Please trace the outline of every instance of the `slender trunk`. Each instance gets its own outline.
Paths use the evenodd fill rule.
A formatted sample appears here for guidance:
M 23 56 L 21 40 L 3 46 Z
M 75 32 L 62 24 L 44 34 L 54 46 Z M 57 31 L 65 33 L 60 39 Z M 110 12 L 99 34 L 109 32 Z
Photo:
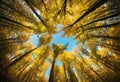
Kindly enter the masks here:
M 61 13 L 63 11 L 65 16 L 66 12 L 67 0 L 64 0 L 64 4 L 63 2 L 61 9 L 56 13 L 55 17 Z
M 104 61 L 97 58 L 90 55 L 91 57 L 97 61 L 98 61 L 102 64 L 116 73 L 118 73 L 118 71 L 117 71 L 105 63 L 103 62 Z
M 40 57 L 38 61 L 41 59 L 41 60 L 38 66 L 37 69 L 35 69 L 36 71 L 35 71 L 34 75 L 35 75 L 35 78 L 38 72 L 37 71 L 38 71 L 40 66 L 43 65 L 45 62 L 46 57 L 48 57 L 48 55 L 47 54 L 44 54 L 42 57 Z M 32 75 L 31 76 L 29 76 L 29 78 L 26 79 L 26 81 L 30 82 L 32 78 Z M 42 59 L 41 59 L 42 58 Z
M 42 4 L 43 3 L 45 10 L 47 10 L 44 0 L 41 0 Z
M 35 14 L 44 25 L 46 25 L 46 24 L 43 20 L 35 10 L 32 6 L 32 5 L 29 0 L 25 0 L 28 5 Z
M 84 27 L 93 23 L 104 20 L 110 18 L 116 17 L 116 16 L 120 15 L 120 12 L 115 12 L 117 13 L 113 13 L 104 17 L 99 18 L 101 19 L 94 20 L 84 25 L 79 27 L 80 28 Z
M 20 71 L 16 78 L 19 78 L 20 76 L 23 72 L 29 65 L 33 63 L 33 59 L 30 63 L 25 65 L 25 66 L 21 68 L 22 70 L 21 71 L 19 70 L 17 71 Z
M 5 17 L 1 15 L 0 14 L 0 18 L 5 20 L 16 24 L 29 29 L 34 30 L 35 30 L 35 29 L 28 26 L 26 26 L 16 21 L 12 20 L 9 18 Z
M 0 39 L 0 41 L 11 41 L 12 40 L 13 41 L 17 39 L 15 38 L 3 38 L 5 39 Z
M 69 63 L 67 69 L 69 77 L 71 82 L 78 82 L 78 80 L 75 74 L 70 66 L 70 65 Z
M 63 64 L 64 71 L 65 77 L 65 81 L 68 82 L 69 81 L 67 75 L 65 65 Z
M 6 6 L 7 7 L 11 8 L 11 9 L 15 11 L 13 12 L 16 12 L 26 18 L 31 20 L 33 19 L 23 13 L 19 11 L 12 6 L 11 6 L 8 4 L 7 4 L 1 0 L 0 1 L 0 2 Z M 8 11 L 8 10 L 4 8 L 4 10 Z M 3 9 L 2 6 L 1 8 Z
M 93 5 L 89 7 L 87 11 L 81 16 L 73 23 L 67 27 L 71 26 L 72 26 L 78 22 L 86 16 L 97 9 L 98 8 L 105 3 L 109 1 L 110 0 L 97 0 Z M 71 27 L 71 28 L 72 28 L 73 27 Z
M 84 63 L 93 71 L 102 82 L 104 82 L 104 80 L 93 68 L 85 62 L 84 58 L 80 55 L 81 58 Z
M 54 57 L 52 64 L 51 71 L 50 72 L 49 81 L 47 82 L 54 82 L 54 71 L 55 61 L 56 57 Z
M 100 28 L 104 28 L 109 27 L 110 29 L 111 26 L 115 26 L 120 25 L 120 24 L 119 20 L 118 22 L 111 24 L 107 24 L 99 26 L 97 26 L 85 29 L 83 31 L 91 30 L 95 30 Z
M 39 48 L 40 47 L 37 47 L 29 51 L 22 55 L 18 58 L 8 65 L 5 69 L 7 69 L 11 66 L 16 63 L 29 54 L 35 50 Z
M 120 36 L 105 36 L 95 35 L 91 35 L 91 37 L 100 38 L 107 39 L 120 40 Z

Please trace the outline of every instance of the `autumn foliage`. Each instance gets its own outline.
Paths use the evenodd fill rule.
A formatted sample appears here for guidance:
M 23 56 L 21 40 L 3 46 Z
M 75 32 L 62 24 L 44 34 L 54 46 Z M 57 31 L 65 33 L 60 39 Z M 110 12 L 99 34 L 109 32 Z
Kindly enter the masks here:
M 0 82 L 120 82 L 120 0 L 0 0 Z M 59 44 L 54 44 L 51 46 L 50 44 L 53 38 L 52 35 L 58 33 L 58 29 L 56 28 L 58 24 L 62 24 L 64 26 L 59 30 L 64 32 L 63 36 L 69 37 L 74 36 L 77 43 L 77 47 L 75 47 L 70 51 L 66 51 L 67 47 L 68 47 L 69 43 L 65 45 Z M 39 38 L 37 47 L 30 41 L 30 38 L 35 35 Z M 60 62 L 61 65 L 57 65 L 56 62 Z M 49 69 L 50 73 L 46 73 Z

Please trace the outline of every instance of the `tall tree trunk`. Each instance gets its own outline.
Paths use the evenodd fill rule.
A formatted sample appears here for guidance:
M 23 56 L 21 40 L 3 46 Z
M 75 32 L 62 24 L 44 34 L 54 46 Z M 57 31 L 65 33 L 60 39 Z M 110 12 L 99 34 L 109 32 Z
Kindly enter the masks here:
M 55 61 L 56 57 L 54 57 L 52 64 L 52 65 L 49 78 L 49 82 L 54 82 L 54 71 Z
M 18 58 L 8 65 L 5 69 L 7 69 L 11 66 L 16 63 L 23 58 L 35 50 L 39 48 L 40 47 L 37 47 L 29 51 L 22 55 Z
M 110 0 L 98 0 L 91 6 L 90 6 L 84 14 L 78 18 L 75 22 L 68 26 L 69 27 L 70 26 L 72 26 L 78 22 L 82 19 L 87 15 L 94 11 L 98 8 L 105 3 L 109 1 Z M 71 27 L 71 28 L 72 28 L 73 27 Z

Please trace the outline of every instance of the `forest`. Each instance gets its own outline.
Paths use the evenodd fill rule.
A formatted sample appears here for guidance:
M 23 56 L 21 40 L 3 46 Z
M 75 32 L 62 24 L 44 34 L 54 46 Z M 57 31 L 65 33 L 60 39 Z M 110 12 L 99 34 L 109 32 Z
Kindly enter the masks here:
M 0 82 L 120 82 L 120 0 L 0 0 Z M 53 35 L 60 33 L 58 32 L 62 33 L 61 37 L 74 37 L 77 46 L 73 47 L 70 51 L 66 51 L 72 43 L 60 44 L 55 43 L 51 44 L 53 40 Z M 33 42 L 29 39 L 35 35 L 38 41 L 34 40 L 35 38 L 31 39 L 37 43 L 36 47 Z M 57 26 L 62 25 L 58 29 Z

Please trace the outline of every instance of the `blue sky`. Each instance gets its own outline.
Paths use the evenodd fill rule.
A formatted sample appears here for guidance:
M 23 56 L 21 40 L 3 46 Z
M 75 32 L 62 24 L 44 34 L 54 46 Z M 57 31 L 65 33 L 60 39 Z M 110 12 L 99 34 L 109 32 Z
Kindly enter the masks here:
M 32 45 L 37 46 L 38 44 L 39 37 L 38 39 L 37 35 L 33 35 L 30 37 L 30 41 L 34 44 Z
M 57 30 L 58 32 L 57 33 L 52 35 L 52 43 L 51 41 L 50 46 L 52 46 L 52 44 L 59 44 L 66 45 L 68 42 L 69 46 L 68 44 L 66 51 L 71 51 L 73 48 L 74 47 L 78 46 L 76 44 L 76 40 L 74 40 L 74 36 L 70 37 L 62 36 L 61 38 L 61 35 L 65 32 L 61 31 L 58 31 L 63 28 L 63 25 L 62 24 L 58 24 L 57 26 Z M 37 46 L 38 45 L 38 41 L 39 37 L 38 39 L 37 35 L 32 35 L 30 39 L 30 41 L 34 44 L 32 45 Z
M 62 37 L 61 38 L 61 34 L 63 33 L 59 32 L 57 33 L 53 35 L 52 34 L 52 39 L 53 37 L 51 44 L 50 42 L 50 46 L 52 46 L 52 44 L 61 44 L 66 45 L 68 42 L 69 44 L 66 51 L 70 51 L 74 48 L 72 47 L 78 46 L 76 44 L 76 40 L 75 42 L 74 37 L 64 37 L 66 36 Z M 38 44 L 38 39 L 37 35 L 32 35 L 30 39 L 30 40 L 33 44 L 35 46 L 39 45 Z
M 74 48 L 73 47 L 77 46 L 76 43 L 76 42 L 73 38 L 75 37 L 71 37 L 67 38 L 66 36 L 61 37 L 61 34 L 63 33 L 60 32 L 55 34 L 51 36 L 53 37 L 53 39 L 51 43 L 49 44 L 51 45 L 55 43 L 55 44 L 59 44 L 66 45 L 68 42 L 69 44 L 67 47 L 66 51 L 70 51 Z

